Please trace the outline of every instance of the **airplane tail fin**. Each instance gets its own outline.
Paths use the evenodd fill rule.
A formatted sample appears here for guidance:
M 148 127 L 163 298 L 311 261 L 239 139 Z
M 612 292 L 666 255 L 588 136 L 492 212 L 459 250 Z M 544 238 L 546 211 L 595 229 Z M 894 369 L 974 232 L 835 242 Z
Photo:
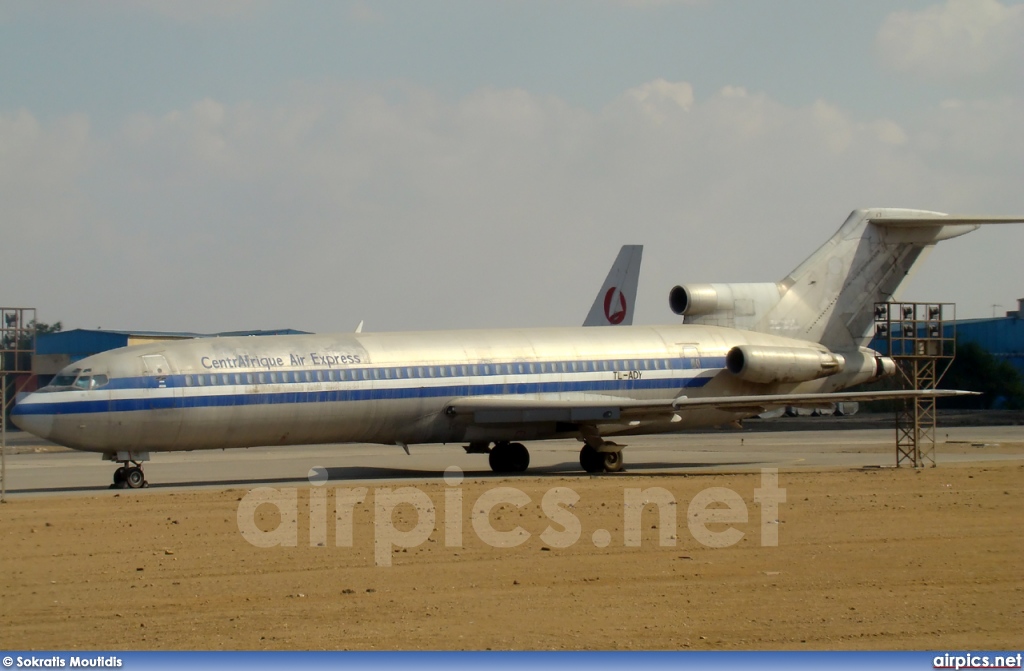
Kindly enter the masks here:
M 598 294 L 582 326 L 631 325 L 633 320 L 636 296 L 643 249 L 643 245 L 623 245 Z
M 968 233 L 989 223 L 1024 223 L 1024 217 L 955 216 L 930 211 L 886 208 L 854 211 L 834 236 L 778 284 L 780 296 L 777 303 L 767 311 L 755 330 L 818 342 L 836 351 L 866 345 L 870 339 L 869 332 L 873 319 L 873 303 L 891 300 L 901 284 L 913 271 L 916 263 L 926 257 L 936 243 Z
M 853 211 L 837 233 L 779 283 L 690 284 L 673 287 L 669 297 L 670 308 L 687 322 L 732 327 L 821 343 L 834 352 L 855 349 L 868 344 L 874 303 L 890 300 L 918 262 L 927 256 L 936 243 L 976 230 L 981 224 L 1002 223 L 1024 223 L 1024 217 L 957 216 L 921 210 L 883 208 Z

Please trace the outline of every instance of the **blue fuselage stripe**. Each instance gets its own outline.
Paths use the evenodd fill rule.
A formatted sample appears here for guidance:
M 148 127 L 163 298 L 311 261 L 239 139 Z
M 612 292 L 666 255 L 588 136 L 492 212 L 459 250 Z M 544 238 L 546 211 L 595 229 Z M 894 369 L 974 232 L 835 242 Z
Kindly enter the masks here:
M 559 381 L 530 383 L 488 384 L 454 384 L 442 386 L 369 389 L 329 389 L 317 391 L 286 391 L 280 392 L 146 397 L 125 399 L 89 400 L 54 403 L 24 403 L 16 405 L 12 411 L 13 415 L 63 415 L 154 410 L 275 404 L 320 403 L 401 399 L 416 399 L 494 395 L 512 395 L 572 392 L 580 393 L 595 392 L 695 388 L 704 386 L 711 379 L 707 377 L 689 377 L 624 380 L 593 380 L 573 382 Z M 197 391 L 203 388 L 192 386 L 182 388 Z M 71 391 L 54 393 L 81 393 Z

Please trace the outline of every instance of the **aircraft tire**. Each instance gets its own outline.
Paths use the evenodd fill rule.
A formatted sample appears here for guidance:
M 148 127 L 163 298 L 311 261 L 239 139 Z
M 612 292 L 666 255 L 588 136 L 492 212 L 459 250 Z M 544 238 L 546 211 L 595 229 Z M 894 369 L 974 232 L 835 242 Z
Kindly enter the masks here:
M 582 468 L 588 473 L 598 473 L 603 472 L 605 468 L 603 455 L 589 445 L 585 445 L 580 452 L 580 463 Z
M 127 468 L 125 472 L 124 480 L 128 487 L 134 489 L 143 487 L 145 484 L 145 479 L 141 468 L 135 466 Z
M 124 485 L 126 478 L 126 474 L 127 468 L 123 466 L 116 468 L 113 478 L 113 485 L 118 486 Z
M 489 464 L 492 470 L 497 473 L 502 473 L 509 472 L 506 461 L 507 453 L 506 446 L 508 445 L 503 443 L 498 443 L 490 450 L 488 458 Z
M 530 461 L 530 457 L 528 449 L 522 443 L 512 443 L 509 445 L 510 451 L 510 464 L 513 472 L 524 472 L 528 469 Z
M 603 464 L 603 470 L 610 473 L 622 471 L 623 465 L 622 451 L 612 452 L 601 453 Z
M 524 472 L 529 466 L 530 456 L 526 447 L 519 443 L 498 443 L 491 450 L 489 454 L 489 463 L 493 471 L 499 473 L 505 473 Z

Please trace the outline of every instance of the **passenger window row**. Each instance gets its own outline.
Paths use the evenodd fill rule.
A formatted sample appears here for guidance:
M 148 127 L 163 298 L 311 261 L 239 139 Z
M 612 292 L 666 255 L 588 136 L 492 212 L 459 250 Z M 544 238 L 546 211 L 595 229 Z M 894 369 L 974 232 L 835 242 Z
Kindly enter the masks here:
M 667 370 L 685 367 L 680 360 L 662 359 L 645 359 L 641 360 L 600 360 L 561 362 L 504 363 L 436 366 L 424 366 L 305 371 L 270 371 L 254 373 L 220 373 L 184 375 L 185 386 L 203 386 L 301 383 L 406 379 L 453 378 L 477 376 L 632 371 Z

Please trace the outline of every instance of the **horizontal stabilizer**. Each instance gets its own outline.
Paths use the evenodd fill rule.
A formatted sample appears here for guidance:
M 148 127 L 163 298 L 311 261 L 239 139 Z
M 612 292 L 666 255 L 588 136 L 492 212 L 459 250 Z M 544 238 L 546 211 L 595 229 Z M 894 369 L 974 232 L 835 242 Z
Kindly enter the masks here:
M 926 217 L 895 217 L 891 216 L 869 217 L 868 221 L 873 224 L 886 227 L 909 227 L 947 225 L 971 225 L 1024 223 L 1024 217 L 971 215 L 967 216 L 953 215 Z

